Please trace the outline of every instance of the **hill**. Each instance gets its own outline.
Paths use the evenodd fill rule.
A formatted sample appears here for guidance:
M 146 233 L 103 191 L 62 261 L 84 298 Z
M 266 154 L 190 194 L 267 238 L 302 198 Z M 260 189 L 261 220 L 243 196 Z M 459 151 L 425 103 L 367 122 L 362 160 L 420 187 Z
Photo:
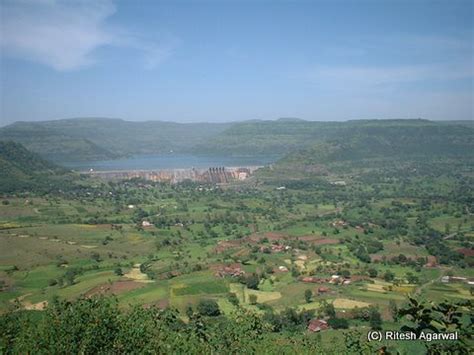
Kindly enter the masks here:
M 230 154 L 279 154 L 283 155 L 302 150 L 312 150 L 317 144 L 321 149 L 323 142 L 326 149 L 335 149 L 344 155 L 351 149 L 348 145 L 357 145 L 360 156 L 365 154 L 382 153 L 379 149 L 383 149 L 385 154 L 400 153 L 418 149 L 423 146 L 423 149 L 444 151 L 454 149 L 458 151 L 464 151 L 466 140 L 472 139 L 473 128 L 469 128 L 466 124 L 430 121 L 421 119 L 407 120 L 357 120 L 342 122 L 321 122 L 285 119 L 276 121 L 248 121 L 235 124 L 220 134 L 213 137 L 204 144 L 198 146 L 196 150 L 207 152 L 218 151 Z M 421 137 L 423 144 L 417 146 Z M 454 142 L 457 148 L 451 147 Z M 328 144 L 334 147 L 329 148 Z
M 302 147 L 289 152 L 269 169 L 260 170 L 260 178 L 276 181 L 281 184 L 287 180 L 308 178 L 312 176 L 333 175 L 333 178 L 347 176 L 362 175 L 366 176 L 383 171 L 386 176 L 399 176 L 417 170 L 421 173 L 438 175 L 452 171 L 463 172 L 468 172 L 474 161 L 474 129 L 465 125 L 441 123 L 420 120 L 412 121 L 350 121 L 339 127 L 325 128 L 325 135 L 315 136 L 313 143 L 303 142 Z
M 56 184 L 67 171 L 43 159 L 38 155 L 30 152 L 20 144 L 9 141 L 0 141 L 0 192 L 11 192 L 28 189 L 40 189 Z
M 196 123 L 182 124 L 178 123 L 157 121 L 141 122 L 132 122 L 119 119 L 97 118 L 77 118 L 53 121 L 37 122 L 18 122 L 0 129 L 0 139 L 19 142 L 29 149 L 48 159 L 60 162 L 64 161 L 97 160 L 111 159 L 136 154 L 151 154 L 172 151 L 189 151 L 196 145 L 202 143 L 208 138 L 225 130 L 230 124 Z
M 183 124 L 163 121 L 131 122 L 118 119 L 94 118 L 78 118 L 54 121 L 38 122 L 18 122 L 0 129 L 0 139 L 16 141 L 43 157 L 57 162 L 68 161 L 86 161 L 111 159 L 138 154 L 154 154 L 168 152 L 172 150 L 176 152 L 198 154 L 216 154 L 242 156 L 268 155 L 277 156 L 284 156 L 288 154 L 306 154 L 308 159 L 320 159 L 321 149 L 326 151 L 324 159 L 355 159 L 371 157 L 375 154 L 386 156 L 408 156 L 432 153 L 447 154 L 466 154 L 472 146 L 472 134 L 474 127 L 465 121 L 437 122 L 419 119 L 409 120 L 358 120 L 342 122 L 328 122 L 306 121 L 294 118 L 285 118 L 274 121 L 254 120 L 231 123 L 191 123 Z
M 407 160 L 423 158 L 446 158 L 469 157 L 474 150 L 474 129 L 457 125 L 440 125 L 436 124 L 414 125 L 394 125 L 390 126 L 370 124 L 352 127 L 348 130 L 340 130 L 338 138 L 331 138 L 306 150 L 293 153 L 286 159 L 302 159 L 308 163 L 326 163 L 330 162 L 375 159 L 402 159 Z

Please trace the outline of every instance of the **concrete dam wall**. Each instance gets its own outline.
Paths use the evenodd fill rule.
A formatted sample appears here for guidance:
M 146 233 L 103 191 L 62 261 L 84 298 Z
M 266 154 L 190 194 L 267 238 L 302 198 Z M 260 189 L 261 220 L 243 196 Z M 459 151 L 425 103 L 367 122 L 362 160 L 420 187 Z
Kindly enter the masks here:
M 179 183 L 186 180 L 190 180 L 196 182 L 221 184 L 239 180 L 244 180 L 251 176 L 260 166 L 247 166 L 245 167 L 211 167 L 207 169 L 198 169 L 194 168 L 188 169 L 147 170 L 117 171 L 95 171 L 91 170 L 88 174 L 101 178 L 109 180 L 120 180 L 136 178 L 141 178 L 152 181 L 159 182 Z

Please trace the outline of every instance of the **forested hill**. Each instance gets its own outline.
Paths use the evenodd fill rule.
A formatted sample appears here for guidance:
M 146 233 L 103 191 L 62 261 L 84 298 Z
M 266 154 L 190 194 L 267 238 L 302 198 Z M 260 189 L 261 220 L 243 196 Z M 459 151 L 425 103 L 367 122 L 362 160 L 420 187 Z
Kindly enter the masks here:
M 21 143 L 27 148 L 50 160 L 59 161 L 97 160 L 110 159 L 136 154 L 149 154 L 173 151 L 189 151 L 196 145 L 228 128 L 229 124 L 198 123 L 182 124 L 170 122 L 155 121 L 141 122 L 132 122 L 119 119 L 97 118 L 78 118 L 53 121 L 35 122 L 18 122 L 0 129 L 0 140 L 11 140 Z
M 389 126 L 363 125 L 354 127 L 348 130 L 340 130 L 339 135 L 317 143 L 309 148 L 293 152 L 285 158 L 283 162 L 298 162 L 306 164 L 313 164 L 343 161 L 358 161 L 374 159 L 407 160 L 417 159 L 472 158 L 474 150 L 474 129 L 456 125 L 421 125 L 417 126 L 397 125 Z
M 358 120 L 342 122 L 315 122 L 299 120 L 282 120 L 275 121 L 249 121 L 236 124 L 198 147 L 199 151 L 211 152 L 215 150 L 232 154 L 284 154 L 296 152 L 302 150 L 309 154 L 316 153 L 316 160 L 327 159 L 349 159 L 366 156 L 381 155 L 448 153 L 468 154 L 467 148 L 472 147 L 474 126 L 469 126 L 468 122 L 437 122 L 419 119 L 409 120 Z
M 158 121 L 140 122 L 131 122 L 118 119 L 92 118 L 80 118 L 41 122 L 18 122 L 0 129 L 0 139 L 17 141 L 29 149 L 47 159 L 59 162 L 66 161 L 112 159 L 137 154 L 147 154 L 166 153 L 170 151 L 197 154 L 246 155 L 285 155 L 302 151 L 307 155 L 315 155 L 316 160 L 327 159 L 350 159 L 373 156 L 375 154 L 387 156 L 437 153 L 442 154 L 467 154 L 472 145 L 474 127 L 468 121 L 438 122 L 419 119 L 409 120 L 358 120 L 342 122 L 321 122 L 287 118 L 274 121 L 253 120 L 233 123 L 189 123 L 185 124 Z
M 0 192 L 10 192 L 27 189 L 44 189 L 52 186 L 62 179 L 68 171 L 51 163 L 43 159 L 38 155 L 31 152 L 26 149 L 20 144 L 9 141 L 0 141 Z

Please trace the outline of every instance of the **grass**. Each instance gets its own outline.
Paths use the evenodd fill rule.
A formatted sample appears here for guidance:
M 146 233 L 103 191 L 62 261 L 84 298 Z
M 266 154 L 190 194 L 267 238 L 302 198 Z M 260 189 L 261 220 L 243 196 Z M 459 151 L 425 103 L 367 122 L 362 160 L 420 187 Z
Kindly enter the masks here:
M 213 281 L 202 282 L 198 282 L 186 284 L 177 284 L 172 286 L 172 292 L 173 296 L 193 295 L 200 294 L 219 294 L 226 293 L 228 290 L 226 283 L 220 280 L 211 280 Z
M 334 307 L 337 309 L 346 309 L 361 308 L 370 306 L 370 303 L 366 302 L 352 300 L 348 299 L 340 298 L 336 298 L 333 302 Z

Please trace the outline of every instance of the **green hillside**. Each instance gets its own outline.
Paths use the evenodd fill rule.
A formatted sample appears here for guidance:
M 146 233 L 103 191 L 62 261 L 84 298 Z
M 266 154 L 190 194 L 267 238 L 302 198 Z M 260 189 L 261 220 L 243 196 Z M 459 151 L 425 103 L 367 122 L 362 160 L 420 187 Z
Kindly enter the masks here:
M 474 129 L 455 125 L 443 126 L 434 124 L 414 126 L 400 124 L 392 126 L 372 125 L 353 127 L 349 130 L 341 130 L 339 137 L 330 139 L 315 145 L 308 149 L 290 154 L 285 160 L 300 160 L 306 163 L 325 163 L 337 161 L 342 161 L 376 159 L 403 159 L 407 160 L 428 157 L 433 158 L 466 157 L 471 156 L 474 149 Z
M 68 161 L 113 159 L 134 154 L 151 154 L 172 151 L 188 151 L 196 145 L 202 143 L 208 138 L 221 132 L 227 128 L 229 124 L 194 123 L 190 124 L 182 124 L 170 122 L 153 121 L 147 122 L 131 122 L 118 119 L 96 118 L 79 118 L 40 122 L 18 122 L 0 129 L 0 139 L 11 140 L 21 143 L 27 148 L 49 159 L 56 161 Z
M 470 129 L 466 122 L 459 123 L 439 122 L 418 119 L 414 120 L 358 120 L 343 122 L 317 122 L 298 120 L 281 119 L 277 121 L 249 121 L 235 124 L 224 132 L 214 137 L 198 147 L 200 151 L 212 152 L 216 150 L 233 154 L 285 154 L 301 150 L 308 150 L 308 154 L 316 153 L 318 159 L 319 149 L 328 150 L 325 154 L 328 159 L 347 159 L 367 157 L 375 154 L 380 155 L 405 155 L 431 153 L 457 153 L 466 154 L 468 148 L 472 146 L 474 127 Z
M 55 185 L 60 181 L 66 172 L 65 170 L 43 159 L 36 154 L 32 153 L 26 149 L 20 144 L 9 141 L 0 141 L 0 192 L 10 192 L 28 189 L 44 189 Z
M 131 122 L 118 119 L 92 118 L 79 118 L 54 121 L 38 122 L 19 122 L 0 129 L 0 139 L 17 141 L 29 149 L 47 159 L 59 162 L 64 161 L 85 161 L 111 159 L 138 154 L 154 154 L 172 151 L 199 154 L 249 155 L 285 155 L 306 150 L 309 159 L 334 159 L 339 160 L 369 158 L 375 155 L 390 156 L 407 156 L 428 154 L 465 154 L 470 151 L 474 127 L 466 121 L 438 122 L 419 119 L 411 120 L 358 120 L 342 122 L 318 122 L 289 118 L 272 121 L 255 120 L 232 123 L 191 123 L 185 124 L 158 121 L 142 122 Z M 326 157 L 319 157 L 322 148 Z

